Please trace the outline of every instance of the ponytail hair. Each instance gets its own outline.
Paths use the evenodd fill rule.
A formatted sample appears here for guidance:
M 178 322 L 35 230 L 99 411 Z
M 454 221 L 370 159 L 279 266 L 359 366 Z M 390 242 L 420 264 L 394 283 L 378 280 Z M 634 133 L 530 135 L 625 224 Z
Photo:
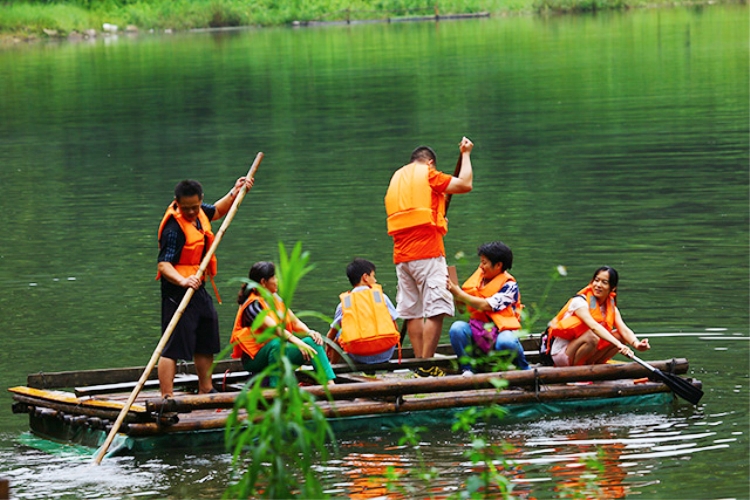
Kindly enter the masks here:
M 264 279 L 268 280 L 275 275 L 275 265 L 269 261 L 261 261 L 255 263 L 250 269 L 248 275 L 249 279 L 259 284 Z M 247 299 L 255 286 L 244 282 L 238 294 L 238 304 L 242 305 Z

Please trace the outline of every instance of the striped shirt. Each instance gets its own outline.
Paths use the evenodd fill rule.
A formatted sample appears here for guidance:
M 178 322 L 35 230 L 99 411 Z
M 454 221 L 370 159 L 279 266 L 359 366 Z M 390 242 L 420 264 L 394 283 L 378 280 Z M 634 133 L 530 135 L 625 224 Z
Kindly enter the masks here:
M 241 321 L 241 326 L 246 327 L 250 327 L 258 315 L 263 309 L 260 301 L 256 300 L 250 304 L 246 307 L 243 313 Z
M 517 283 L 514 281 L 507 281 L 499 292 L 486 299 L 488 303 L 494 312 L 498 312 L 518 302 L 519 298 L 519 289 Z

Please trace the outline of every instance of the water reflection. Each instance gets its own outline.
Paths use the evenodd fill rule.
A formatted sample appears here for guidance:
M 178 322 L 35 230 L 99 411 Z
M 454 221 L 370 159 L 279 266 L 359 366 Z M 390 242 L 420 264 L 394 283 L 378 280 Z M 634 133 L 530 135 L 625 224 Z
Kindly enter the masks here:
M 597 498 L 621 498 L 634 494 L 647 494 L 664 473 L 699 455 L 707 455 L 702 461 L 714 462 L 723 450 L 746 446 L 746 433 L 725 424 L 735 418 L 733 411 L 704 414 L 701 410 L 680 404 L 668 412 L 632 412 L 598 413 L 511 424 L 499 422 L 477 426 L 475 432 L 489 437 L 492 444 L 504 447 L 503 458 L 492 463 L 511 481 L 514 495 L 520 498 L 550 498 L 564 496 L 575 490 Z M 105 460 L 100 467 L 92 466 L 92 450 L 63 445 L 50 449 L 49 442 L 25 434 L 11 454 L 0 459 L 0 468 L 11 481 L 14 498 L 35 498 L 66 497 L 73 491 L 88 498 L 127 496 L 158 498 L 165 496 L 207 498 L 218 497 L 231 479 L 229 454 L 221 453 L 119 457 Z M 320 475 L 330 495 L 354 498 L 441 498 L 464 488 L 468 477 L 482 473 L 482 466 L 473 464 L 464 457 L 472 437 L 440 426 L 422 434 L 419 450 L 398 444 L 400 433 L 394 430 L 361 432 L 358 438 L 342 434 L 334 460 L 320 469 Z M 439 476 L 427 485 L 416 476 L 421 467 L 435 467 Z M 401 476 L 400 483 L 389 487 L 387 470 L 390 466 Z M 44 451 L 35 450 L 34 446 L 44 447 Z
M 660 480 L 651 476 L 658 471 L 676 466 L 698 454 L 705 453 L 709 456 L 741 443 L 721 427 L 720 415 L 706 415 L 680 405 L 670 417 L 659 413 L 633 413 L 593 414 L 586 416 L 553 418 L 543 422 L 529 422 L 512 425 L 478 426 L 477 432 L 489 435 L 494 445 L 504 446 L 504 458 L 492 462 L 511 482 L 514 495 L 520 498 L 558 498 L 576 491 L 594 498 L 623 498 L 633 494 L 645 494 Z M 344 440 L 340 449 L 342 456 L 327 473 L 331 493 L 342 494 L 356 498 L 399 498 L 405 486 L 388 489 L 385 483 L 387 466 L 392 466 L 403 475 L 404 484 L 412 485 L 411 496 L 424 497 L 428 494 L 416 476 L 421 469 L 418 450 L 394 444 L 399 434 L 391 431 L 372 440 Z M 446 429 L 431 429 L 428 435 L 423 435 L 419 450 L 423 454 L 426 467 L 437 467 L 440 476 L 429 484 L 429 493 L 440 498 L 464 487 L 467 476 L 480 474 L 483 468 L 466 460 L 464 453 L 470 445 L 470 436 L 452 433 Z M 706 426 L 717 428 L 706 433 L 700 429 Z
M 387 453 L 375 453 L 347 452 L 348 449 L 358 447 L 358 443 L 349 443 L 341 447 L 341 453 L 346 453 L 341 459 L 334 462 L 338 467 L 339 471 L 347 480 L 333 485 L 335 489 L 329 489 L 328 493 L 335 495 L 342 495 L 354 499 L 365 499 L 383 497 L 388 497 L 392 495 L 399 496 L 389 486 L 388 471 L 391 467 L 394 475 L 402 475 L 414 466 L 410 461 L 399 454 L 398 447 L 386 448 Z
M 515 249 L 514 272 L 529 303 L 539 300 L 548 279 L 547 270 L 564 263 L 570 276 L 553 287 L 547 304 L 563 304 L 576 289 L 571 285 L 598 263 L 612 264 L 622 273 L 621 309 L 638 334 L 654 338 L 650 359 L 686 357 L 707 393 L 700 408 L 667 407 L 656 413 L 608 414 L 490 428 L 494 443 L 511 442 L 514 465 L 502 464 L 521 496 L 558 497 L 557 481 L 578 481 L 584 474 L 576 462 L 609 447 L 607 462 L 622 461 L 609 486 L 628 488 L 628 494 L 667 498 L 698 494 L 735 497 L 747 495 L 748 439 L 748 108 L 747 5 L 728 5 L 697 9 L 647 9 L 590 16 L 530 17 L 433 24 L 387 25 L 301 30 L 256 30 L 223 36 L 144 37 L 0 52 L 0 162 L 5 190 L 0 205 L 13 224 L 0 249 L 0 316 L 5 349 L 0 350 L 0 388 L 21 384 L 28 372 L 143 365 L 158 340 L 158 286 L 153 280 L 156 250 L 154 232 L 175 183 L 185 177 L 200 178 L 213 200 L 259 149 L 267 153 L 256 184 L 221 247 L 219 287 L 230 298 L 251 261 L 275 258 L 277 241 L 303 241 L 317 268 L 300 285 L 296 308 L 331 312 L 347 282 L 342 268 L 356 255 L 373 259 L 386 292 L 395 297 L 395 281 L 382 205 L 387 180 L 418 142 L 435 145 L 444 171 L 462 132 L 476 139 L 475 192 L 453 204 L 446 251 L 471 255 L 484 239 L 502 238 Z M 81 496 L 218 497 L 231 480 L 227 453 L 170 454 L 114 460 L 94 475 L 74 455 L 45 455 L 14 440 L 28 425 L 22 416 L 10 414 L 10 397 L 0 394 L 0 473 L 10 476 L 15 497 Z M 340 463 L 321 472 L 333 490 L 362 495 L 381 488 L 382 467 L 390 461 L 409 471 L 418 460 L 413 450 L 397 447 L 398 436 L 379 430 L 368 438 L 343 436 Z M 476 470 L 463 456 L 468 438 L 436 428 L 424 437 L 423 455 L 441 471 L 433 487 L 442 494 L 457 491 Z M 219 309 L 223 332 L 229 332 L 235 309 L 229 303 Z M 704 472 L 719 463 L 715 482 L 707 486 Z M 464 276 L 474 270 L 468 262 L 459 272 Z

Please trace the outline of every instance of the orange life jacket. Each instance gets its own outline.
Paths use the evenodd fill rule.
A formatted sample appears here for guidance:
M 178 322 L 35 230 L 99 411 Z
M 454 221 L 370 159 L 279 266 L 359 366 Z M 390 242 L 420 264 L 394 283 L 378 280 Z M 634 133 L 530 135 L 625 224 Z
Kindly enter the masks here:
M 167 209 L 158 229 L 158 239 L 161 239 L 162 232 L 168 220 L 173 217 L 179 225 L 185 236 L 186 242 L 182 249 L 179 262 L 173 266 L 184 278 L 194 275 L 198 270 L 204 255 L 213 242 L 215 237 L 211 230 L 211 222 L 201 207 L 198 217 L 202 229 L 196 228 L 194 224 L 185 220 L 178 208 L 177 203 L 173 202 Z M 213 254 L 205 273 L 210 277 L 215 276 L 217 271 L 217 258 Z M 157 275 L 157 279 L 161 276 Z
M 604 314 L 598 304 L 596 297 L 594 297 L 591 285 L 589 285 L 578 292 L 576 296 L 568 300 L 566 304 L 549 324 L 549 334 L 554 337 L 558 337 L 568 340 L 572 340 L 578 337 L 590 329 L 578 316 L 568 310 L 570 304 L 573 299 L 578 296 L 584 297 L 588 303 L 591 316 L 609 332 L 614 334 L 615 315 L 616 307 L 615 300 L 616 292 L 610 293 L 605 302 L 605 310 Z M 600 339 L 596 349 L 601 350 L 608 347 L 612 344 L 606 340 Z
M 520 321 L 520 314 L 523 307 L 520 301 L 520 292 L 519 294 L 518 301 L 510 306 L 505 308 L 498 312 L 492 311 L 487 312 L 479 310 L 467 305 L 471 319 L 476 319 L 487 323 L 491 320 L 497 327 L 499 331 L 508 330 L 519 330 L 521 326 Z M 470 295 L 477 297 L 487 298 L 491 297 L 500 291 L 507 281 L 511 281 L 516 282 L 515 278 L 511 274 L 506 271 L 499 274 L 489 282 L 482 286 L 483 272 L 480 267 L 462 284 L 462 289 Z
M 251 327 L 242 325 L 242 317 L 247 307 L 256 301 L 260 303 L 262 309 L 269 309 L 267 302 L 263 298 L 257 291 L 253 290 L 238 311 L 235 320 L 230 342 L 233 346 L 232 358 L 241 358 L 243 352 L 253 358 L 263 346 L 272 339 L 269 339 L 262 343 L 258 343 L 256 337 L 262 333 L 262 331 L 253 331 Z M 278 296 L 274 294 L 274 303 L 276 311 L 285 316 L 286 308 L 284 303 Z M 279 318 L 272 308 L 269 312 L 269 314 L 276 324 L 280 323 Z M 284 328 L 291 331 L 291 322 L 288 318 Z
M 385 198 L 385 204 L 387 215 L 387 227 L 389 235 L 405 229 L 428 224 L 435 227 L 443 235 L 447 233 L 447 221 L 445 217 L 445 196 L 433 192 L 428 179 L 429 165 L 421 162 L 413 162 L 401 168 L 395 172 L 390 182 Z
M 353 292 L 349 291 L 340 295 L 342 311 L 341 332 L 339 341 L 344 351 L 352 354 L 364 356 L 379 354 L 400 343 L 400 335 L 390 314 L 381 286 L 376 284 L 371 287 Z

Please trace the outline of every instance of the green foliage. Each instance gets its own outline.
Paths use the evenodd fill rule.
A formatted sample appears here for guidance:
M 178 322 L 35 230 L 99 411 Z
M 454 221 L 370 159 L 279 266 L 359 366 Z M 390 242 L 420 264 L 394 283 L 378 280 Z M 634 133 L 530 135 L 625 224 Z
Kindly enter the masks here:
M 605 451 L 601 448 L 597 448 L 596 454 L 591 454 L 580 457 L 577 462 L 581 465 L 578 480 L 567 483 L 558 489 L 559 497 L 580 500 L 595 498 L 605 498 L 609 495 L 606 487 L 599 486 L 606 480 L 602 476 L 605 472 Z
M 625 0 L 534 0 L 534 10 L 541 12 L 594 12 L 598 10 L 617 10 L 626 8 L 630 6 Z
M 295 372 L 295 368 L 283 353 L 288 343 L 283 342 L 279 363 L 268 367 L 250 379 L 237 398 L 234 408 L 227 421 L 224 440 L 232 453 L 232 465 L 239 474 L 238 481 L 225 492 L 226 497 L 238 497 L 289 498 L 298 495 L 303 498 L 324 498 L 324 492 L 312 466 L 325 462 L 328 457 L 326 442 L 334 440 L 334 435 L 326 418 L 309 393 L 300 389 Z M 279 294 L 288 306 L 302 277 L 312 269 L 307 252 L 302 252 L 301 244 L 297 243 L 289 255 L 280 242 L 280 257 L 276 275 L 279 282 Z M 284 313 L 275 309 L 273 300 L 265 289 L 259 286 L 258 291 L 267 296 L 267 302 L 283 325 Z M 267 398 L 263 382 L 267 379 L 277 380 L 272 398 Z M 326 377 L 320 368 L 313 377 L 324 386 Z M 257 316 L 255 326 L 259 326 L 270 311 L 265 311 Z M 261 337 L 275 335 L 267 329 Z
M 512 364 L 516 354 L 515 352 L 501 351 L 497 351 L 493 349 L 486 353 L 473 345 L 466 346 L 466 354 L 456 361 L 462 365 L 469 365 L 473 373 L 486 372 L 497 372 L 509 370 L 514 368 Z M 500 379 L 490 381 L 496 389 L 500 390 L 507 386 L 507 381 Z
M 493 444 L 488 430 L 507 414 L 506 410 L 499 405 L 494 404 L 484 407 L 470 407 L 457 415 L 457 420 L 452 427 L 453 432 L 462 432 L 472 435 L 470 447 L 464 452 L 464 456 L 471 461 L 479 473 L 469 476 L 463 490 L 453 496 L 461 499 L 470 498 L 474 499 L 489 498 L 509 498 L 512 490 L 512 484 L 502 473 L 502 469 L 497 467 L 496 462 L 506 465 L 503 457 L 510 447 L 505 443 Z M 503 380 L 493 380 L 493 384 L 498 391 L 507 386 L 507 382 Z M 475 430 L 479 422 L 483 423 L 484 435 L 476 435 Z
M 386 474 L 388 489 L 401 494 L 408 498 L 413 498 L 417 497 L 424 498 L 432 498 L 430 488 L 433 481 L 438 477 L 439 473 L 435 467 L 428 466 L 426 462 L 420 446 L 420 433 L 429 430 L 424 427 L 412 427 L 404 424 L 401 428 L 403 435 L 398 442 L 399 446 L 407 446 L 414 450 L 417 458 L 416 467 L 411 469 L 399 470 L 392 466 L 388 466 L 386 470 Z M 417 481 L 404 481 L 408 478 Z
M 23 3 L 19 4 L 0 5 L 0 32 L 13 32 L 27 34 L 32 33 L 41 34 L 45 29 L 58 31 L 62 33 L 68 33 L 75 30 L 81 31 L 92 26 L 90 13 L 83 8 L 75 5 L 62 5 L 58 4 L 48 5 Z
M 499 13 L 512 11 L 565 12 L 578 12 L 608 9 L 617 9 L 643 4 L 645 0 L 510 0 L 445 0 L 439 1 L 417 0 L 295 0 L 291 1 L 267 0 L 38 0 L 0 4 L 0 33 L 39 34 L 53 30 L 62 35 L 75 31 L 81 32 L 87 29 L 101 30 L 102 23 L 106 22 L 120 26 L 134 25 L 141 30 L 156 29 L 172 29 L 179 30 L 259 25 L 264 26 L 289 24 L 295 22 L 381 19 L 409 16 L 423 16 L 486 12 Z
M 549 321 L 554 313 L 547 311 L 546 306 L 547 299 L 554 283 L 562 277 L 567 276 L 567 271 L 564 266 L 558 265 L 553 272 L 550 273 L 550 278 L 540 298 L 537 302 L 533 302 L 529 304 L 522 311 L 521 316 L 522 332 L 533 332 L 536 323 L 543 318 Z
M 487 436 L 475 436 L 471 437 L 471 444 L 464 453 L 465 457 L 471 461 L 478 473 L 469 476 L 460 491 L 447 497 L 457 499 L 467 499 L 510 498 L 512 485 L 495 462 L 505 465 L 503 457 L 510 447 L 505 444 L 493 444 Z M 389 490 L 400 493 L 407 497 L 433 498 L 431 487 L 433 482 L 438 476 L 438 470 L 426 464 L 420 445 L 420 434 L 428 430 L 423 427 L 402 426 L 403 435 L 398 442 L 400 446 L 408 446 L 414 450 L 417 456 L 416 467 L 411 469 L 398 471 L 393 467 L 388 467 L 386 474 Z M 478 423 L 483 422 L 485 431 L 506 414 L 505 410 L 496 404 L 485 407 L 472 407 L 458 414 L 457 419 L 452 428 L 453 432 L 465 432 L 472 435 Z
M 506 410 L 499 405 L 494 404 L 484 407 L 470 407 L 456 415 L 456 420 L 452 427 L 452 431 L 467 433 L 472 441 L 464 456 L 471 461 L 478 473 L 470 475 L 461 491 L 450 496 L 457 499 L 510 498 L 512 485 L 495 462 L 505 464 L 503 457 L 509 448 L 505 443 L 493 444 L 489 435 L 489 429 L 507 414 Z M 403 437 L 399 440 L 399 445 L 409 445 L 417 452 L 417 467 L 413 470 L 398 473 L 392 466 L 388 470 L 389 488 L 411 496 L 431 497 L 430 485 L 437 476 L 437 470 L 427 466 L 420 448 L 420 433 L 427 429 L 402 426 Z M 492 350 L 485 358 L 468 358 L 460 360 L 475 367 L 490 368 L 494 371 L 506 370 L 511 368 L 508 358 Z M 499 391 L 507 387 L 507 381 L 500 379 L 492 380 L 494 388 Z M 474 435 L 479 423 L 484 431 L 484 435 Z M 406 477 L 414 479 L 414 483 L 405 481 Z

